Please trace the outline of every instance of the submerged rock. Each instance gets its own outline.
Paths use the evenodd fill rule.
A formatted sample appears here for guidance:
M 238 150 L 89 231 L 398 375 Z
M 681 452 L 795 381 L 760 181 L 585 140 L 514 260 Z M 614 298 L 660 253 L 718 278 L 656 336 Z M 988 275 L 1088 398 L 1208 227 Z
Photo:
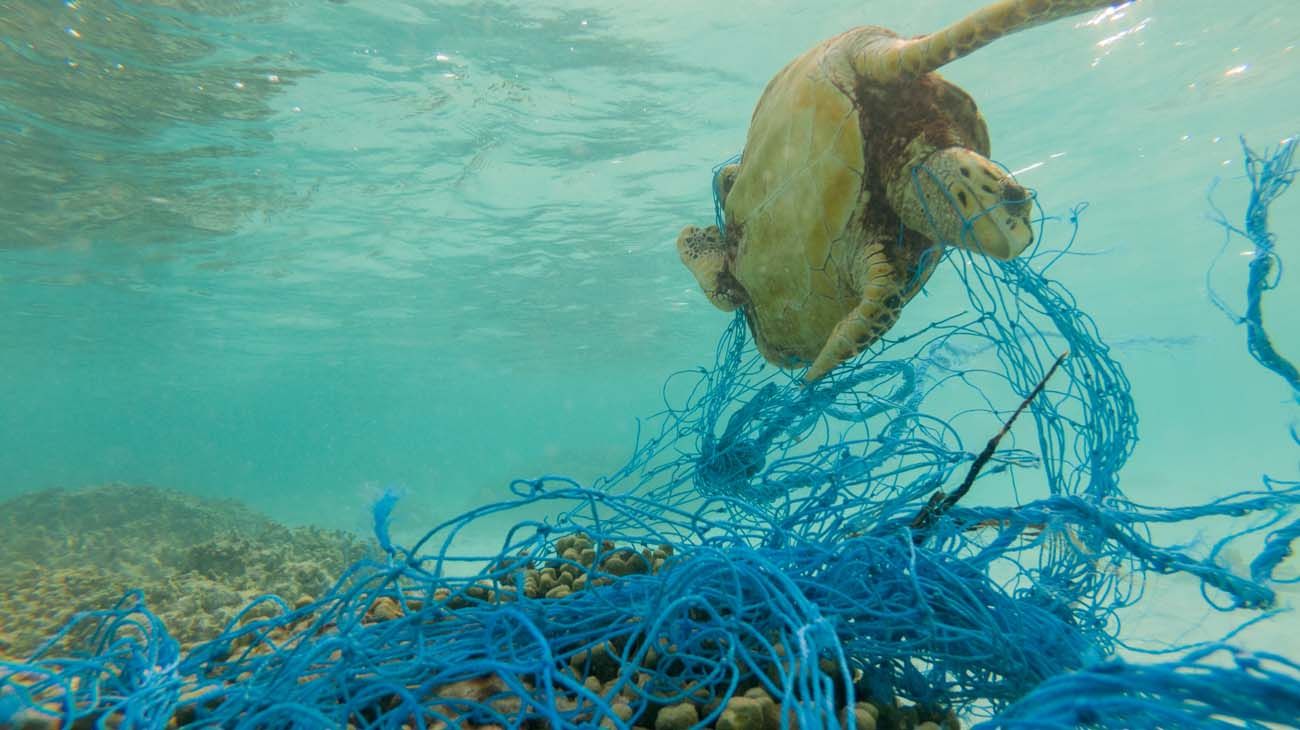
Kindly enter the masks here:
M 147 604 L 184 648 L 218 634 L 253 598 L 267 593 L 281 596 L 290 605 L 301 604 L 303 598 L 323 595 L 338 575 L 356 560 L 376 553 L 375 546 L 348 533 L 309 527 L 285 527 L 231 500 L 210 500 L 159 487 L 112 484 L 76 490 L 54 489 L 24 494 L 0 503 L 0 617 L 0 657 L 25 658 L 79 611 L 112 608 L 130 589 L 140 589 Z M 78 639 L 75 632 L 63 641 Z

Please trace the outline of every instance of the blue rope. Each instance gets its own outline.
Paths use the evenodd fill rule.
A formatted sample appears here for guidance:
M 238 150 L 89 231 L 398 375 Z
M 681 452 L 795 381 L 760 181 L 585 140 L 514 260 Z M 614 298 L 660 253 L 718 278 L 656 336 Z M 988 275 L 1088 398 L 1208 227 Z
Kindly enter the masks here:
M 1176 728 L 1191 730 L 1225 730 L 1239 728 L 1293 727 L 1300 717 L 1300 665 L 1272 653 L 1246 653 L 1227 646 L 1217 645 L 1198 650 L 1175 662 L 1145 665 L 1115 660 L 1052 678 L 992 720 L 975 725 L 975 730 L 1074 730 L 1079 727 Z M 1226 655 L 1232 664 L 1226 667 L 1207 662 L 1215 654 Z
M 1252 185 L 1244 229 L 1233 224 L 1210 202 L 1218 222 L 1225 230 L 1224 249 L 1233 235 L 1245 237 L 1255 248 L 1249 264 L 1246 291 L 1247 308 L 1243 315 L 1236 315 L 1215 292 L 1210 280 L 1214 267 L 1207 274 L 1207 287 L 1215 304 L 1236 323 L 1246 325 L 1248 350 L 1256 361 L 1285 380 L 1292 390 L 1295 398 L 1300 402 L 1300 372 L 1293 363 L 1278 352 L 1264 324 L 1262 306 L 1264 293 L 1276 287 L 1281 280 L 1282 262 L 1275 250 L 1276 238 L 1268 229 L 1268 208 L 1294 181 L 1297 171 L 1292 163 L 1298 138 L 1291 137 L 1272 150 L 1266 149 L 1262 155 L 1255 152 L 1241 138 L 1246 176 Z

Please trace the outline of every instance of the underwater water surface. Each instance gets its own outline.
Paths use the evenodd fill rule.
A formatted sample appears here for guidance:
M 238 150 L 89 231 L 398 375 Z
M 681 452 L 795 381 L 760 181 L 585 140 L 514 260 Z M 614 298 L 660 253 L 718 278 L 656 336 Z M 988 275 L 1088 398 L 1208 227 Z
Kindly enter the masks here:
M 405 541 L 461 511 L 507 497 L 510 479 L 560 473 L 586 482 L 627 462 L 642 419 L 662 408 L 662 384 L 672 373 L 709 364 L 730 317 L 711 307 L 675 254 L 674 241 L 682 226 L 712 222 L 711 168 L 740 150 L 754 104 L 771 75 L 812 44 L 859 24 L 885 25 L 907 36 L 934 30 L 979 6 L 973 1 L 836 0 L 748 2 L 399 2 L 0 0 L 0 500 L 43 489 L 119 482 L 169 486 L 198 496 L 232 498 L 283 523 L 367 532 L 373 500 L 389 485 L 404 493 L 392 530 Z M 1292 0 L 1142 0 L 1112 13 L 1082 15 L 1003 39 L 942 71 L 977 100 L 991 130 L 993 157 L 1035 190 L 1045 215 L 1067 218 L 1085 202 L 1076 244 L 1051 272 L 1076 298 L 1131 379 L 1140 439 L 1119 484 L 1135 503 L 1195 504 L 1300 473 L 1294 394 L 1249 357 L 1244 332 L 1212 303 L 1206 275 L 1224 243 L 1206 196 L 1216 177 L 1215 202 L 1236 222 L 1247 204 L 1239 135 L 1261 148 L 1300 132 L 1300 7 Z M 1198 587 L 1171 577 L 1133 619 L 1131 640 L 1214 639 L 1235 624 L 1191 600 Z M 1300 359 L 1300 284 L 1284 276 L 1265 307 L 1281 352 Z M 963 305 L 963 281 L 942 268 L 902 316 L 911 329 Z M 1225 249 L 1209 282 L 1232 307 L 1242 309 L 1248 245 L 1237 239 Z M 1270 213 L 1282 259 L 1300 262 L 1300 197 L 1282 198 Z M 1299 658 L 1300 618 L 1284 614 L 1246 638 Z M 1194 545 L 1204 534 L 1177 526 L 1157 534 Z

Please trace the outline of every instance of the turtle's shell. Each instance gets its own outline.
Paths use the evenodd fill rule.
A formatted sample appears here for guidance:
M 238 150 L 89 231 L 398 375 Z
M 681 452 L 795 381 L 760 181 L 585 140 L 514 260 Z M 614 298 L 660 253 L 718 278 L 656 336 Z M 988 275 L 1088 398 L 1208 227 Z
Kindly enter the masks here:
M 830 39 L 797 58 L 771 80 L 755 108 L 736 180 L 725 199 L 727 243 L 734 246 L 730 270 L 749 296 L 745 311 L 760 351 L 771 362 L 787 367 L 814 360 L 838 322 L 861 301 L 862 291 L 851 284 L 850 269 L 854 254 L 865 245 L 884 245 L 900 277 L 911 277 L 915 286 L 900 282 L 905 302 L 920 287 L 930 270 L 918 271 L 918 259 L 933 243 L 919 234 L 903 230 L 886 194 L 912 140 L 920 137 L 937 148 L 957 144 L 988 155 L 987 127 L 969 96 L 933 73 L 885 84 L 874 83 L 855 73 L 849 57 L 868 39 L 896 35 L 884 28 L 861 27 Z

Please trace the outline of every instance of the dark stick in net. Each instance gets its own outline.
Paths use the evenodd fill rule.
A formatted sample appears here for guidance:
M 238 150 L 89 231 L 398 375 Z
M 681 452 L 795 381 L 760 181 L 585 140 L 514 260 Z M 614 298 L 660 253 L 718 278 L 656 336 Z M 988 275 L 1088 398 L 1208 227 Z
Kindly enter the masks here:
M 916 545 L 922 543 L 926 536 L 926 531 L 941 516 L 960 500 L 969 490 L 980 472 L 995 452 L 1001 440 L 1010 429 L 1018 417 L 1041 392 L 1046 384 L 1068 355 L 1067 350 L 1059 356 L 1033 389 L 1024 399 L 974 461 L 961 485 L 950 495 L 946 495 L 942 490 L 938 490 L 912 521 L 911 526 L 915 532 L 913 540 Z

